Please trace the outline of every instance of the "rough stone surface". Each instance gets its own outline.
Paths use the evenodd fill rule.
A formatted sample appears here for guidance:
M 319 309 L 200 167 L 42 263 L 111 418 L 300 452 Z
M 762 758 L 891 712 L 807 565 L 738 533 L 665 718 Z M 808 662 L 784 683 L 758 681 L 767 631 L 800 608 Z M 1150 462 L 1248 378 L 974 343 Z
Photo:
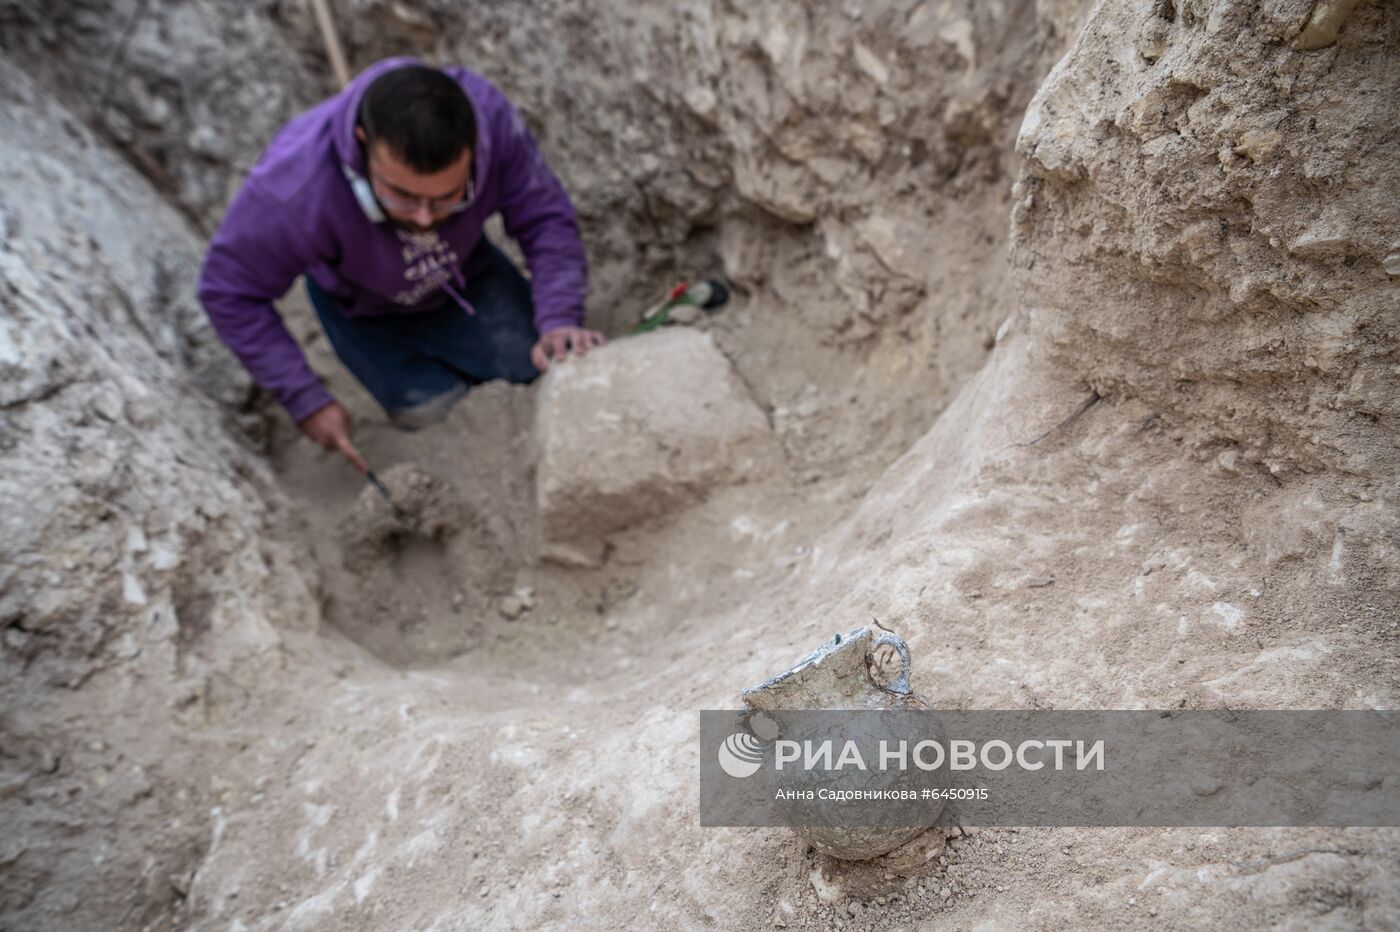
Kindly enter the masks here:
M 1026 160 L 1014 213 L 1013 262 L 1034 311 L 1031 321 L 1052 353 L 1102 396 L 1143 398 L 1171 429 L 1212 456 L 1233 450 L 1244 464 L 1279 476 L 1328 468 L 1376 482 L 1394 474 L 1400 345 L 1395 338 L 1400 285 L 1382 266 L 1400 227 L 1400 198 L 1375 195 L 1394 188 L 1400 145 L 1394 101 L 1400 93 L 1400 70 L 1394 66 L 1400 23 L 1384 3 L 1359 5 L 1336 45 L 1320 51 L 1298 51 L 1286 44 L 1307 18 L 1306 3 L 1159 4 L 1146 14 L 1135 3 L 1096 3 L 1072 52 L 1054 68 L 1027 111 L 1017 146 Z
M 190 736 L 255 690 L 286 635 L 316 625 L 315 572 L 296 552 L 265 535 L 286 505 L 266 463 L 232 440 L 213 397 L 234 402 L 246 389 L 246 376 L 212 339 L 192 295 L 201 242 L 147 184 L 22 72 L 0 58 L 0 304 L 0 630 L 0 694 L 4 779 L 0 815 L 6 845 L 3 913 L 28 917 L 21 926 L 97 927 L 101 915 L 135 926 L 154 920 L 181 898 L 167 877 L 189 877 L 209 836 L 189 815 L 213 805 L 208 788 L 180 776 L 202 756 L 207 767 L 225 758 L 223 748 L 200 749 Z M 138 838 L 145 855 L 96 857 L 90 839 Z
M 708 490 L 753 478 L 776 465 L 768 424 L 727 361 L 708 336 L 688 330 L 672 329 L 616 342 L 555 367 L 544 377 L 534 434 L 538 448 L 537 500 L 546 553 L 563 557 L 569 545 L 592 546 L 609 533 L 645 520 L 675 513 L 684 505 L 703 499 Z

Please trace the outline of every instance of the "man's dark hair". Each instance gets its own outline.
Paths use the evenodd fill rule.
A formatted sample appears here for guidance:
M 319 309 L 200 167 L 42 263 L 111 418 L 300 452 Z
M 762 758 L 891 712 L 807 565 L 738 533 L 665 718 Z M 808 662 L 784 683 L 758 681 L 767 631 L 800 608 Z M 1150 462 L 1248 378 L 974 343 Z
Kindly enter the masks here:
M 358 123 L 364 130 L 369 144 L 381 142 L 413 170 L 423 174 L 441 171 L 457 160 L 464 150 L 475 145 L 476 121 L 470 101 L 456 81 L 442 71 L 424 66 L 407 66 L 389 71 L 376 78 L 366 90 L 358 115 Z

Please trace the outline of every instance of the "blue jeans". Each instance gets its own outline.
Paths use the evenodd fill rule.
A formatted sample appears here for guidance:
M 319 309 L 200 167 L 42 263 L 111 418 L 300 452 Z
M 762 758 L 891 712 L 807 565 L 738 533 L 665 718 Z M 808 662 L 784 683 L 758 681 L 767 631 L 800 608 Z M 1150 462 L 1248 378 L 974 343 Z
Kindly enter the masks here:
M 478 249 L 489 252 L 489 267 L 467 280 L 460 294 L 476 311 L 471 316 L 450 296 L 441 306 L 421 313 L 346 318 L 336 297 L 324 291 L 308 276 L 306 290 L 336 354 L 397 425 L 411 430 L 443 419 L 452 405 L 473 386 L 494 379 L 527 384 L 540 374 L 528 356 L 537 338 L 533 322 L 533 304 L 529 284 L 505 254 L 483 239 Z

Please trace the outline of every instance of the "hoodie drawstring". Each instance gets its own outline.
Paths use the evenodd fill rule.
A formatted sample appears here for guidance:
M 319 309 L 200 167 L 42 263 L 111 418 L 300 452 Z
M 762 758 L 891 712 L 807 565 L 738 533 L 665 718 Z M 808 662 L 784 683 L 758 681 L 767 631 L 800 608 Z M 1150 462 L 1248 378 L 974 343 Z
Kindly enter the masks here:
M 475 310 L 473 306 L 463 298 L 459 292 L 454 288 L 451 281 L 444 281 L 443 286 L 469 316 L 475 316 Z M 461 274 L 460 269 L 453 266 L 453 277 L 457 280 L 457 284 L 461 287 L 465 287 L 465 281 Z

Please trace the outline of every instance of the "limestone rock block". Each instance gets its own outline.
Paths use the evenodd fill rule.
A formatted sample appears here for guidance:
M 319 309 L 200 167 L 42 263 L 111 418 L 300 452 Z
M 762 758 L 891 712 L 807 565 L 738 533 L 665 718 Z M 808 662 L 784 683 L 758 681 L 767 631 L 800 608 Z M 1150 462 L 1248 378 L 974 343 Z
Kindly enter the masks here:
M 767 420 L 709 334 L 677 328 L 615 342 L 582 358 L 572 358 L 551 368 L 544 380 L 534 429 L 538 456 L 536 497 L 542 528 L 544 557 L 567 562 L 591 562 L 604 535 L 677 510 L 702 497 L 708 488 L 744 482 L 771 467 L 778 459 Z

